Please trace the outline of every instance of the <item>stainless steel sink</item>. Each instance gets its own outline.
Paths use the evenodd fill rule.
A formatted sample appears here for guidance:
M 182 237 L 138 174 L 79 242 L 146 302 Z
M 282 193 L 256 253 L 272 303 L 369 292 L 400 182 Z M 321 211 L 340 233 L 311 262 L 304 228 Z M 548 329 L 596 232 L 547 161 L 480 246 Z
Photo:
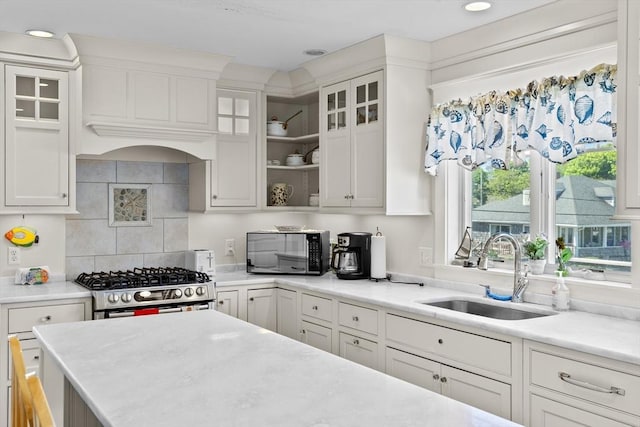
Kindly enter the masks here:
M 475 315 L 491 318 L 505 320 L 521 320 L 547 316 L 557 314 L 552 311 L 531 311 L 519 309 L 504 305 L 487 304 L 482 302 L 459 299 L 446 300 L 431 302 L 420 302 L 423 304 Z

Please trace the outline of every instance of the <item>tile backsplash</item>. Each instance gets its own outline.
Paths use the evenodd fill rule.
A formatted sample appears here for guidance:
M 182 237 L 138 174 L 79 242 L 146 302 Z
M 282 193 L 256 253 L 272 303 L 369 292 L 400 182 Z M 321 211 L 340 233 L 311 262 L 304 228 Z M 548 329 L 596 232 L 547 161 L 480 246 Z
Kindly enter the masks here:
M 138 162 L 106 160 L 77 160 L 77 205 L 78 215 L 68 216 L 66 222 L 66 278 L 72 281 L 80 272 L 119 270 L 137 267 L 172 266 L 184 266 L 184 252 L 188 247 L 188 164 L 182 163 Z M 109 226 L 109 183 L 151 184 L 151 226 Z

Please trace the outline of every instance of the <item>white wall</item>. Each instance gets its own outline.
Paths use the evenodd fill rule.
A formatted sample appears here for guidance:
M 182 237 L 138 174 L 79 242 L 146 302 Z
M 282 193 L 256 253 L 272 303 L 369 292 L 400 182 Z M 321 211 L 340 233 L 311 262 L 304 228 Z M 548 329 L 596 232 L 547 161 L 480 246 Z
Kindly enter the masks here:
M 422 275 L 427 275 L 429 269 L 419 266 L 418 257 L 418 246 L 429 246 L 433 232 L 433 218 L 429 216 L 400 216 L 368 215 L 364 216 L 356 215 L 285 213 L 221 214 L 203 214 L 189 213 L 189 249 L 203 248 L 214 249 L 218 265 L 238 263 L 244 263 L 246 255 L 246 231 L 273 229 L 275 225 L 304 225 L 309 228 L 330 230 L 332 239 L 336 237 L 338 233 L 356 231 L 376 232 L 376 226 L 386 236 L 387 250 L 387 270 L 397 272 Z M 236 257 L 224 256 L 224 240 L 233 237 L 236 241 Z
M 1 215 L 0 220 L 0 229 L 3 235 L 13 227 L 24 225 L 36 229 L 38 233 L 40 243 L 27 248 L 19 248 L 21 261 L 19 265 L 8 265 L 7 250 L 14 245 L 4 238 L 2 240 L 2 250 L 0 254 L 0 276 L 13 276 L 18 267 L 26 267 L 46 265 L 50 268 L 50 272 L 54 274 L 63 274 L 65 267 L 65 217 L 61 215 Z

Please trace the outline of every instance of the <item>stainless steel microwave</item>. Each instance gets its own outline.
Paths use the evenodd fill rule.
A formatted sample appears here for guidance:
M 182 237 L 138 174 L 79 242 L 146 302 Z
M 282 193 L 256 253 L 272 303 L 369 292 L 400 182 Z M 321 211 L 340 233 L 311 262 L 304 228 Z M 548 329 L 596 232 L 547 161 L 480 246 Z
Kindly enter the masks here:
M 330 231 L 315 231 L 288 232 L 262 231 L 248 232 L 246 236 L 246 264 L 248 273 L 281 274 L 314 275 L 321 275 L 327 272 L 330 264 Z

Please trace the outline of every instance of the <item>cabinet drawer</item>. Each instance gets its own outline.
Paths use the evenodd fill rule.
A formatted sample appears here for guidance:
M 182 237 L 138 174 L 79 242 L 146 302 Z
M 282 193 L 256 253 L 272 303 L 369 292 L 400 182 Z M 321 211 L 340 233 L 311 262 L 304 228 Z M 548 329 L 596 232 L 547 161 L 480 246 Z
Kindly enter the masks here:
M 54 305 L 46 306 L 30 307 L 9 309 L 8 318 L 8 332 L 11 334 L 25 332 L 31 332 L 32 328 L 38 325 L 58 323 L 78 321 L 83 321 L 85 317 L 85 313 L 84 304 L 80 303 L 74 304 Z
M 332 300 L 307 294 L 302 294 L 302 315 L 308 316 L 330 322 L 332 319 Z
M 455 361 L 502 375 L 511 376 L 511 343 L 456 330 L 394 315 L 388 314 L 386 320 L 386 336 L 388 341 L 393 341 L 424 352 L 441 356 L 450 361 Z
M 378 330 L 378 314 L 377 310 L 357 306 L 341 302 L 339 305 L 339 325 L 344 326 L 372 334 L 377 336 Z
M 615 409 L 638 415 L 640 415 L 640 377 L 617 371 L 611 369 L 534 350 L 531 353 L 530 376 L 532 384 L 543 387 Z M 564 379 L 560 378 L 563 373 Z
M 355 336 L 341 332 L 339 335 L 339 355 L 344 358 L 373 369 L 378 369 L 378 346 L 376 342 L 368 340 Z

